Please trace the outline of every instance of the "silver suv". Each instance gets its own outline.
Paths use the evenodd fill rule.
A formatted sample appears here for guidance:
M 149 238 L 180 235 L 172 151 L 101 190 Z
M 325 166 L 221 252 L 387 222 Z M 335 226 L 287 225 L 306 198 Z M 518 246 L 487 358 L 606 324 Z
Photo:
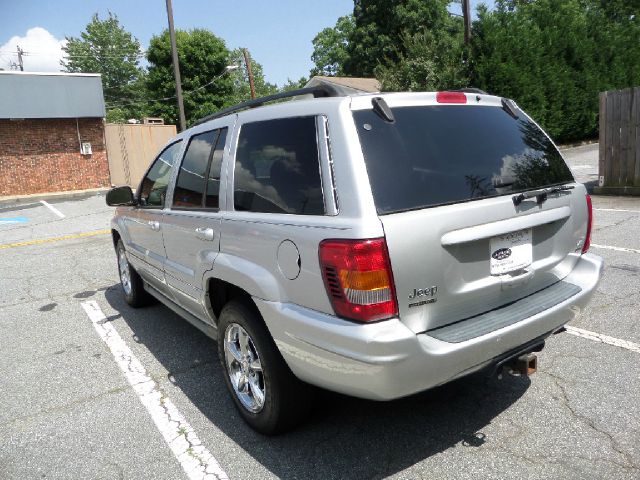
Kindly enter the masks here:
M 227 386 L 241 415 L 255 429 L 266 434 L 284 431 L 299 422 L 311 407 L 312 385 L 362 398 L 391 401 L 477 371 L 521 362 L 530 353 L 541 350 L 545 339 L 580 314 L 602 275 L 603 259 L 588 253 L 592 216 L 591 201 L 583 185 L 576 182 L 552 140 L 513 101 L 475 91 L 341 95 L 320 87 L 290 93 L 314 98 L 263 105 L 282 96 L 262 98 L 212 115 L 175 137 L 153 161 L 134 195 L 129 186 L 111 189 L 106 203 L 117 207 L 111 228 L 126 302 L 137 308 L 153 296 L 216 340 Z

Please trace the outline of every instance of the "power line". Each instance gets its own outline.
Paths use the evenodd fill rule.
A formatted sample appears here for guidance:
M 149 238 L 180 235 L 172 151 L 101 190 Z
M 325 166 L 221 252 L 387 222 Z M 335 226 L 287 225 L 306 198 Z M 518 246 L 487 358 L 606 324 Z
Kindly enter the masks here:
M 105 106 L 109 108 L 114 108 L 128 105 L 132 104 L 149 103 L 168 100 L 176 99 L 177 98 L 176 94 L 175 96 L 152 99 L 135 100 L 113 103 L 114 104 L 105 103 Z M 214 77 L 212 80 L 205 84 L 190 91 L 184 92 L 185 96 L 194 94 L 194 93 L 203 89 L 213 84 L 217 80 L 230 71 L 229 69 L 225 69 L 222 73 Z
M 126 53 L 122 53 L 98 54 L 65 54 L 63 53 L 62 57 L 73 58 L 103 58 L 107 57 L 120 58 L 124 56 L 134 56 L 138 58 L 142 58 L 146 55 L 144 53 L 132 54 Z M 59 54 L 54 52 L 42 52 L 22 51 L 22 56 L 59 56 Z M 15 51 L 0 51 L 0 54 L 9 55 L 15 55 L 20 53 Z
M 125 101 L 118 103 L 108 104 L 110 103 L 105 103 L 106 108 L 115 108 L 134 104 L 149 103 L 168 100 L 175 99 L 177 96 L 172 96 L 170 97 L 166 97 L 153 99 L 135 100 Z

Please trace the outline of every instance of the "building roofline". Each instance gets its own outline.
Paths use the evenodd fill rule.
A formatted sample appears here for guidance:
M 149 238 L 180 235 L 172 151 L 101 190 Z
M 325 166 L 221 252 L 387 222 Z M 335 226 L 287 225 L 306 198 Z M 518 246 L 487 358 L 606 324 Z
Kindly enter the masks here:
M 39 76 L 62 76 L 95 77 L 101 77 L 100 73 L 61 72 L 36 72 L 14 71 L 11 70 L 7 71 L 0 71 L 0 75 L 16 75 Z
M 307 86 L 318 84 L 329 84 L 355 91 L 371 93 L 380 92 L 382 88 L 380 81 L 372 77 L 347 77 L 341 76 L 337 77 L 327 76 L 314 76 L 307 82 Z

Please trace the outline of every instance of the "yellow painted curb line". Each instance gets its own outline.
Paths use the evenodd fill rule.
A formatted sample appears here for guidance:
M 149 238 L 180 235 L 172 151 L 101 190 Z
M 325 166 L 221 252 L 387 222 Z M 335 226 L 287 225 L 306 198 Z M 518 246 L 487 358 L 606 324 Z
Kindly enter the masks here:
M 0 244 L 0 249 L 6 249 L 10 248 L 34 245 L 74 239 L 108 234 L 112 231 L 108 229 L 103 229 L 105 230 L 100 230 L 67 235 L 56 237 L 40 239 L 37 239 L 20 242 L 5 244 Z

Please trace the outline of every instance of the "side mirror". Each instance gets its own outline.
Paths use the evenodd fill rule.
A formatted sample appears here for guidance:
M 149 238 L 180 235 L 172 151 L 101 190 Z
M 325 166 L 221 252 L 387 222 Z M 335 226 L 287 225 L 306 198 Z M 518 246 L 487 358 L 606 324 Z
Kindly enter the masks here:
M 131 188 L 128 186 L 121 186 L 119 187 L 115 187 L 109 190 L 106 195 L 106 202 L 108 206 L 131 206 L 136 205 L 136 201 Z

